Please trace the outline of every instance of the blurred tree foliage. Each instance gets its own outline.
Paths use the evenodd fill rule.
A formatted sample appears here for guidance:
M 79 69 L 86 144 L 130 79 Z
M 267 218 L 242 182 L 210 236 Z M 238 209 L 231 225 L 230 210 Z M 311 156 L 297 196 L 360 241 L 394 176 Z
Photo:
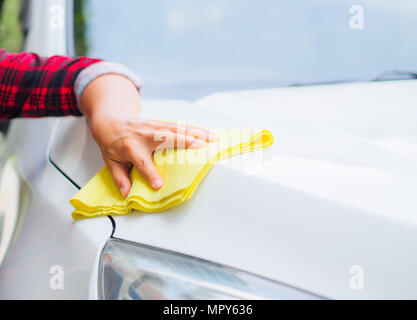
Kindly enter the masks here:
M 74 31 L 75 53 L 78 56 L 84 56 L 88 54 L 88 43 L 86 37 L 86 17 L 87 19 L 86 12 L 87 0 L 74 0 Z
M 6 49 L 10 52 L 16 52 L 21 51 L 22 41 L 22 34 L 19 22 L 19 18 L 20 0 L 3 0 L 1 13 L 0 18 L 0 47 Z

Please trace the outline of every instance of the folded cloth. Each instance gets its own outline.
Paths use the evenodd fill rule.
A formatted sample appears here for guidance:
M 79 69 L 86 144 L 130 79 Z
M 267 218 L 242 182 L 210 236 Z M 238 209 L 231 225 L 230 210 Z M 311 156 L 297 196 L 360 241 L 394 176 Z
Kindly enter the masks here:
M 92 178 L 69 202 L 75 209 L 71 216 L 76 219 L 108 215 L 122 215 L 130 213 L 134 209 L 145 212 L 159 212 L 182 203 L 191 197 L 201 181 L 210 169 L 217 161 L 228 158 L 234 155 L 252 151 L 270 146 L 273 142 L 273 136 L 268 130 L 224 130 L 216 132 L 217 140 L 206 144 L 202 149 L 175 149 L 161 150 L 154 153 L 153 161 L 164 182 L 163 188 L 155 191 L 136 169 L 132 169 L 130 175 L 132 186 L 128 195 L 125 200 L 115 185 L 107 167 L 105 167 Z

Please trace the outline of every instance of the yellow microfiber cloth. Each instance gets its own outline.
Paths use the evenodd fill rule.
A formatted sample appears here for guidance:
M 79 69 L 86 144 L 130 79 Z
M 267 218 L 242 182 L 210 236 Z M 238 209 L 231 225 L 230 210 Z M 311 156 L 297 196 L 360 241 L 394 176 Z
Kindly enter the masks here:
M 179 204 L 189 199 L 203 178 L 209 170 L 217 161 L 228 158 L 234 155 L 248 152 L 270 146 L 273 142 L 273 135 L 267 130 L 223 130 L 216 132 L 217 140 L 206 144 L 202 149 L 177 149 L 161 150 L 154 153 L 153 161 L 164 182 L 163 187 L 159 190 L 154 190 L 134 167 L 131 171 L 130 176 L 132 183 L 131 189 L 126 199 L 123 198 L 119 190 L 115 185 L 109 170 L 106 166 L 91 179 L 69 202 L 75 209 L 71 216 L 76 219 L 108 215 L 122 215 L 130 213 L 132 209 L 147 212 L 155 212 L 162 211 Z

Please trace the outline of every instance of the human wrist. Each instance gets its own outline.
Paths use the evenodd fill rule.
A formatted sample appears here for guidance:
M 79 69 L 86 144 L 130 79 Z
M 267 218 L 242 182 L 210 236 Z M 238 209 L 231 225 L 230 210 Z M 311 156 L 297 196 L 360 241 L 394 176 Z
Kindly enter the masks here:
M 139 92 L 132 81 L 125 77 L 120 75 L 108 74 L 99 77 L 89 84 L 81 96 L 81 105 L 84 114 L 89 121 L 93 124 L 104 119 L 117 118 L 138 118 L 141 109 Z
M 142 85 L 142 81 L 140 77 L 135 73 L 121 64 L 113 62 L 105 61 L 100 61 L 82 70 L 77 77 L 74 83 L 74 93 L 79 106 L 79 110 L 83 113 L 81 102 L 81 98 L 84 92 L 89 85 L 98 78 L 107 75 L 118 75 L 126 78 L 130 80 L 134 85 L 139 92 Z

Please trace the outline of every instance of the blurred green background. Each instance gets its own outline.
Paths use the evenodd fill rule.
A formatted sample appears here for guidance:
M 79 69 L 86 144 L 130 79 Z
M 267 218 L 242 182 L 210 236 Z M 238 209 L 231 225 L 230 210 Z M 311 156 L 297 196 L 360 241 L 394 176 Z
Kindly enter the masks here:
M 0 0 L 0 48 L 4 48 L 11 52 L 18 52 L 22 50 L 22 46 L 23 36 L 19 21 L 19 15 L 21 0 Z M 73 0 L 74 8 L 74 31 L 75 53 L 78 56 L 83 56 L 87 54 L 88 50 L 88 44 L 86 38 L 86 7 L 89 1 L 85 0 Z
M 0 3 L 1 12 L 0 15 L 0 47 L 6 49 L 10 52 L 17 52 L 21 50 L 22 40 L 22 34 L 19 23 L 19 16 L 20 0 L 2 0 Z

